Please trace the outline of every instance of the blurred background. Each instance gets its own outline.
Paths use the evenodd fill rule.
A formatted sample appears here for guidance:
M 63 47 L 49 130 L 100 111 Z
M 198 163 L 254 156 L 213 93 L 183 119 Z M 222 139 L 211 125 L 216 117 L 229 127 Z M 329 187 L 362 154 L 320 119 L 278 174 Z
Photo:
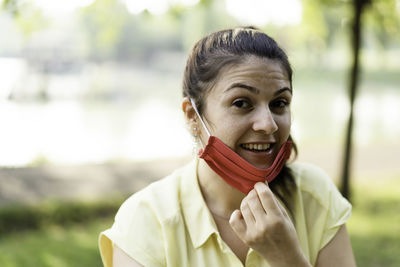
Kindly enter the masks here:
M 182 76 L 187 55 L 193 43 L 206 34 L 216 30 L 241 25 L 255 25 L 277 40 L 288 54 L 294 69 L 294 89 L 292 133 L 299 149 L 298 160 L 320 165 L 340 187 L 345 143 L 345 132 L 350 109 L 348 93 L 352 55 L 351 44 L 354 1 L 346 0 L 244 0 L 76 0 L 63 1 L 41 0 L 0 0 L 0 266 L 102 266 L 97 247 L 98 233 L 111 226 L 116 210 L 127 196 L 189 161 L 193 157 L 194 146 L 180 109 Z M 400 266 L 400 115 L 400 0 L 369 0 L 363 11 L 360 56 L 360 82 L 354 106 L 353 150 L 350 175 L 351 201 L 353 205 L 353 215 L 348 224 L 358 266 Z

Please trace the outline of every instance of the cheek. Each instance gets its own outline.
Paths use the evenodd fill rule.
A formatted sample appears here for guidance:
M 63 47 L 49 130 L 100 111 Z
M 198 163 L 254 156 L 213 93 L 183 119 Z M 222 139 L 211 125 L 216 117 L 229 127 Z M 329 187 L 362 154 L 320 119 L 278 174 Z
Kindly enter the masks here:
M 248 123 L 244 123 L 244 121 L 228 118 L 230 117 L 225 116 L 224 118 L 220 120 L 220 122 L 216 125 L 215 129 L 216 129 L 215 133 L 217 136 L 219 138 L 227 145 L 232 149 L 235 149 L 236 146 L 238 141 L 248 130 Z
M 283 116 L 277 119 L 276 121 L 277 123 L 282 136 L 286 136 L 288 137 L 290 133 L 291 123 L 291 118 L 290 114 Z

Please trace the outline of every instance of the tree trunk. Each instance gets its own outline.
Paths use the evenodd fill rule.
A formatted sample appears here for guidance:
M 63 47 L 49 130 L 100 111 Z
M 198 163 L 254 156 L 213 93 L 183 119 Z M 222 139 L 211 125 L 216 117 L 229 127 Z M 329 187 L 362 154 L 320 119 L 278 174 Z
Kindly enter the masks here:
M 350 73 L 349 82 L 350 112 L 347 127 L 345 143 L 345 147 L 344 156 L 341 189 L 343 196 L 350 200 L 350 196 L 351 197 L 349 184 L 350 180 L 350 173 L 352 153 L 352 141 L 354 104 L 355 99 L 357 91 L 359 79 L 359 53 L 361 41 L 362 23 L 362 19 L 361 21 L 363 11 L 366 4 L 368 0 L 353 0 L 354 18 L 352 26 L 352 51 L 353 57 L 352 68 Z

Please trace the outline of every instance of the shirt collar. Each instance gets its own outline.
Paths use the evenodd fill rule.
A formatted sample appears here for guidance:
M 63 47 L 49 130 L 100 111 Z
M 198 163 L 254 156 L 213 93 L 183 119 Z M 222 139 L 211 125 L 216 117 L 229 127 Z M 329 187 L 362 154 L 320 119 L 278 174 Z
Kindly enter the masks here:
M 213 233 L 217 233 L 217 228 L 207 207 L 202 195 L 198 181 L 197 176 L 198 159 L 197 158 L 184 168 L 181 181 L 181 205 L 184 218 L 192 243 L 195 248 L 202 246 Z
M 181 179 L 181 184 L 180 195 L 182 211 L 191 240 L 194 247 L 197 248 L 204 244 L 212 234 L 217 234 L 218 232 L 217 227 L 207 206 L 203 198 L 200 188 L 197 176 L 197 171 L 199 159 L 197 158 L 183 168 Z M 285 205 L 278 196 L 277 199 L 284 208 L 292 221 L 294 223 L 292 216 Z

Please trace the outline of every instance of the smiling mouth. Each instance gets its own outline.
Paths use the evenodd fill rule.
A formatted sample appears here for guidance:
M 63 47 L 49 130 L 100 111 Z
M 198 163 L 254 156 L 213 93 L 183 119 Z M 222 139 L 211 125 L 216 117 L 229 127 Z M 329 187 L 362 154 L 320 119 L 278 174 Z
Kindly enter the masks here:
M 246 150 L 254 152 L 268 152 L 273 146 L 273 144 L 240 144 L 240 147 Z

